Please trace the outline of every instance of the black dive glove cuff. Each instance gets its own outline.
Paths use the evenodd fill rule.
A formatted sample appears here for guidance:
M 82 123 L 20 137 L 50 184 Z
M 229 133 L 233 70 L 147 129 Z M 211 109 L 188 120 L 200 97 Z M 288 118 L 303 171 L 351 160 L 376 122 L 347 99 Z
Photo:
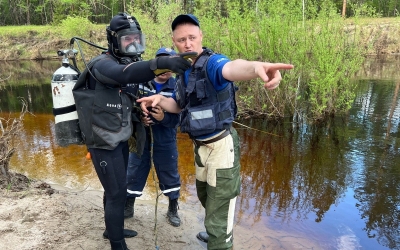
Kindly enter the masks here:
M 191 67 L 191 63 L 187 60 L 180 56 L 161 56 L 154 59 L 150 60 L 150 69 L 157 75 L 163 74 L 164 73 L 170 71 L 174 72 L 178 74 L 183 74 L 187 69 Z

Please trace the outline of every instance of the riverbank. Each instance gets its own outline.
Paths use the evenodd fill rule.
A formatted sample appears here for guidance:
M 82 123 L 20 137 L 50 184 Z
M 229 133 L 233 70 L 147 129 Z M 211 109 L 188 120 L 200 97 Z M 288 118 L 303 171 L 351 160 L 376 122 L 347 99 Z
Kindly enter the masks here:
M 102 200 L 103 192 L 99 190 L 86 190 L 80 191 L 67 189 L 56 185 L 50 185 L 42 181 L 30 180 L 23 175 L 11 173 L 13 181 L 13 185 L 0 188 L 0 246 L 1 250 L 22 249 L 66 249 L 85 249 L 89 250 L 110 249 L 109 240 L 103 239 L 102 234 L 105 228 L 104 223 L 104 217 Z M 204 249 L 195 237 L 198 232 L 204 229 L 200 220 L 200 215 L 196 213 L 194 209 L 186 206 L 180 206 L 179 213 L 183 224 L 179 227 L 174 227 L 168 224 L 165 214 L 168 206 L 159 202 L 157 221 L 157 245 L 162 249 L 185 249 L 189 250 Z M 125 220 L 125 227 L 138 231 L 137 237 L 127 239 L 127 245 L 132 249 L 155 249 L 155 201 L 138 200 L 135 205 L 135 217 Z M 5 183 L 0 180 L 0 184 Z
M 70 38 L 66 39 L 62 37 L 62 32 L 59 27 L 47 26 L 18 26 L 14 27 L 6 26 L 0 28 L 0 51 L 1 55 L 0 60 L 41 60 L 58 59 L 56 51 L 70 48 Z M 367 18 L 356 20 L 349 19 L 345 20 L 346 32 L 350 40 L 353 40 L 355 32 L 360 32 L 359 43 L 364 49 L 364 55 L 400 54 L 400 18 Z M 101 47 L 107 47 L 105 28 L 106 24 L 97 24 L 91 26 L 90 30 L 82 38 Z M 83 50 L 86 60 L 98 54 L 99 50 L 82 43 Z M 158 48 L 156 43 L 148 42 L 146 51 L 150 52 Z M 149 42 L 153 37 L 157 37 L 156 34 L 147 34 Z M 152 55 L 152 53 L 147 53 L 143 56 Z

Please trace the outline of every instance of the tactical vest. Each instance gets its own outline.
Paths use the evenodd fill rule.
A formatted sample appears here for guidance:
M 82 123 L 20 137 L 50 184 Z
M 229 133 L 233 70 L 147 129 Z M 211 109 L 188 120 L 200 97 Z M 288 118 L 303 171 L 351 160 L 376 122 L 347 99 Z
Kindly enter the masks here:
M 230 128 L 233 121 L 236 117 L 237 113 L 237 109 L 235 97 L 235 93 L 237 89 L 233 82 L 229 83 L 223 90 L 216 91 L 207 74 L 207 64 L 208 60 L 214 53 L 212 50 L 205 48 L 194 64 L 188 78 L 187 86 L 180 77 L 176 84 L 176 96 L 177 102 L 182 110 L 180 118 L 180 130 L 187 133 L 192 137 L 197 137 Z
M 120 87 L 115 88 L 111 88 L 97 81 L 96 80 L 95 89 L 90 89 L 88 85 L 89 78 L 93 76 L 88 76 L 88 68 L 91 70 L 94 64 L 102 59 L 109 57 L 117 61 L 114 57 L 103 54 L 89 61 L 87 68 L 83 71 L 73 89 L 73 94 L 78 115 L 79 125 L 84 142 L 88 148 L 98 148 L 110 150 L 114 149 L 120 142 L 128 140 L 132 133 L 132 125 L 131 118 L 132 102 L 128 96 L 122 92 Z

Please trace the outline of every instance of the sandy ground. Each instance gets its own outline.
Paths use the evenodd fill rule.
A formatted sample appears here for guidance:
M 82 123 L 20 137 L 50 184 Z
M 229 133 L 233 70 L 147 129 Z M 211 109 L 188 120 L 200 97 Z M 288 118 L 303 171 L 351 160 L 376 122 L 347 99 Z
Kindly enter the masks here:
M 102 202 L 102 192 L 98 190 L 87 190 L 83 191 L 71 190 L 58 186 L 48 184 L 41 181 L 29 180 L 25 176 L 17 174 L 12 176 L 12 185 L 7 185 L 0 177 L 0 250 L 55 249 L 62 250 L 89 249 L 111 249 L 108 240 L 103 239 L 102 234 L 105 229 Z M 131 250 L 144 249 L 175 250 L 179 249 L 194 250 L 206 249 L 205 245 L 200 244 L 195 235 L 200 231 L 204 231 L 203 221 L 204 217 L 204 210 L 200 211 L 188 204 L 180 204 L 179 214 L 183 223 L 178 227 L 174 227 L 168 224 L 166 216 L 167 204 L 158 201 L 157 218 L 157 226 L 155 232 L 155 209 L 156 201 L 137 200 L 135 207 L 135 218 L 125 219 L 125 228 L 133 229 L 139 232 L 137 236 L 126 240 L 128 246 Z M 234 250 L 243 249 L 249 249 L 253 250 L 260 249 L 321 249 L 318 245 L 305 238 L 267 229 L 254 232 L 236 225 L 234 229 Z
M 52 186 L 40 181 L 32 181 L 26 190 L 12 191 L 6 188 L 0 189 L 0 250 L 15 249 L 111 249 L 108 240 L 102 238 L 102 234 L 105 228 L 102 200 L 102 192 L 97 190 L 78 191 L 70 190 L 57 186 Z M 157 226 L 157 245 L 160 249 L 204 249 L 195 237 L 196 233 L 200 230 L 204 230 L 198 220 L 198 216 L 194 212 L 181 207 L 179 211 L 182 221 L 182 227 L 174 227 L 168 224 L 165 214 L 167 210 L 167 205 L 158 203 Z M 125 219 L 125 228 L 135 229 L 138 233 L 137 237 L 126 239 L 129 249 L 156 249 L 155 224 L 155 202 L 144 201 L 138 200 L 135 206 L 135 218 Z

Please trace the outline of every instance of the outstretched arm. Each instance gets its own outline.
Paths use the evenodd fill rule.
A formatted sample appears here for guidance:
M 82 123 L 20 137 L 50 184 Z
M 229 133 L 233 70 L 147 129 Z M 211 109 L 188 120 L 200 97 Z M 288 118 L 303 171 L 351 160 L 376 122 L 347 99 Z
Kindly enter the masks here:
M 100 82 L 113 85 L 123 85 L 129 83 L 139 83 L 146 82 L 154 78 L 157 73 L 171 71 L 181 74 L 192 65 L 187 60 L 180 56 L 163 56 L 147 61 L 142 61 L 136 62 L 126 65 L 117 63 L 116 60 L 110 56 L 98 62 L 93 67 L 93 71 L 96 77 Z
M 236 59 L 238 60 L 231 61 L 225 64 L 222 70 L 223 77 L 228 80 L 233 81 L 244 81 L 253 79 L 259 77 L 265 82 L 264 86 L 268 89 L 272 89 L 276 88 L 279 84 L 282 78 L 279 70 L 288 70 L 293 68 L 294 66 L 290 64 L 277 63 L 273 63 L 254 61 L 249 61 L 241 59 Z
M 150 68 L 150 61 L 142 61 L 134 63 L 127 65 L 117 63 L 111 56 L 100 61 L 93 66 L 93 72 L 95 76 L 100 82 L 117 86 L 122 85 L 129 83 L 139 83 L 146 82 L 154 78 L 155 76 L 154 72 Z

